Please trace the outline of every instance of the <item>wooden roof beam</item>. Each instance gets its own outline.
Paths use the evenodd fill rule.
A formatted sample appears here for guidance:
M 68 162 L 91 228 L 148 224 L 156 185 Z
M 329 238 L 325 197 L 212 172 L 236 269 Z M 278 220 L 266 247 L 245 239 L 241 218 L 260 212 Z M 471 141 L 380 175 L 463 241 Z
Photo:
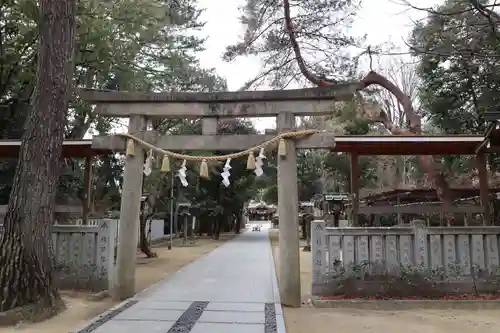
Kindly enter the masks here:
M 484 114 L 484 120 L 487 122 L 493 122 L 500 121 L 500 111 L 486 111 Z

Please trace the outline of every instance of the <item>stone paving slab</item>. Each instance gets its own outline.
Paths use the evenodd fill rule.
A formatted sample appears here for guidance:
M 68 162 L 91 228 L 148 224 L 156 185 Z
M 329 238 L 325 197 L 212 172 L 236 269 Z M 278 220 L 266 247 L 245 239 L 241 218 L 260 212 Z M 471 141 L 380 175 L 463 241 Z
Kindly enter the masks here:
M 143 309 L 131 308 L 130 310 L 122 312 L 112 319 L 115 320 L 140 320 L 163 321 L 175 321 L 183 314 L 185 310 L 177 310 L 155 309 Z
M 160 310 L 164 309 L 165 310 L 180 310 L 184 311 L 189 308 L 192 302 L 179 302 L 159 301 L 155 301 L 141 300 L 141 302 L 137 303 L 134 307 L 135 310 L 140 309 L 156 309 Z
M 265 328 L 263 324 L 225 324 L 203 323 L 197 322 L 194 327 L 190 333 L 265 333 Z
M 226 311 L 249 312 L 264 312 L 264 303 L 245 303 L 223 302 L 211 302 L 204 311 Z
M 275 311 L 276 315 L 283 315 L 283 310 L 281 304 L 275 304 Z
M 168 322 L 166 321 L 147 321 L 143 320 L 139 321 L 128 321 L 112 320 L 90 332 L 95 333 L 164 333 L 168 332 L 175 323 L 175 321 Z
M 286 333 L 286 328 L 283 314 L 276 314 L 276 332 L 279 333 Z M 312 331 L 314 331 L 314 329 L 315 328 L 311 327 Z
M 265 312 L 249 312 L 221 311 L 204 311 L 198 321 L 200 323 L 204 322 L 207 323 L 232 323 L 255 324 L 265 324 Z
M 80 333 L 124 333 L 142 331 L 146 333 L 265 333 L 285 333 L 285 329 L 270 242 L 267 228 L 258 232 L 248 231 L 234 238 L 208 254 L 183 268 L 174 274 L 133 298 L 138 303 L 114 315 L 110 315 L 111 319 L 95 329 L 76 331 Z

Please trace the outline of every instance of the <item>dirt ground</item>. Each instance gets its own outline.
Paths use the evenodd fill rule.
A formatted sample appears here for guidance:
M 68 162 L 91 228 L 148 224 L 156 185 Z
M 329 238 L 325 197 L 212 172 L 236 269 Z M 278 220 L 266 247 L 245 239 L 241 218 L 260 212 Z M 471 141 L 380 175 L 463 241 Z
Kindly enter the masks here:
M 451 333 L 460 332 L 483 333 L 498 332 L 500 325 L 500 310 L 480 310 L 476 311 L 466 310 L 445 310 L 419 309 L 400 311 L 382 311 L 355 309 L 313 308 L 308 305 L 311 295 L 312 260 L 311 253 L 300 251 L 301 279 L 303 307 L 298 309 L 283 308 L 287 333 L 329 333 L 333 330 L 337 333 L 399 333 L 403 330 L 407 333 Z M 270 236 L 274 251 L 274 257 L 277 273 L 279 276 L 279 257 L 277 249 L 278 241 L 278 230 L 271 230 Z
M 160 280 L 164 279 L 186 265 L 215 249 L 233 236 L 232 234 L 221 234 L 220 240 L 216 241 L 206 238 L 196 240 L 194 244 L 190 244 L 182 247 L 179 244 L 169 251 L 166 243 L 161 244 L 154 246 L 154 251 L 158 254 L 158 258 L 148 259 L 138 252 L 137 256 L 136 281 L 135 289 L 137 293 L 147 288 Z M 0 328 L 0 333 L 8 333 L 12 332 L 21 333 L 62 333 L 71 332 L 84 327 L 89 320 L 117 304 L 109 298 L 98 300 L 89 300 L 89 294 L 72 292 L 63 292 L 63 297 L 68 307 L 66 311 L 51 319 L 41 323 L 35 324 L 21 324 L 14 328 Z

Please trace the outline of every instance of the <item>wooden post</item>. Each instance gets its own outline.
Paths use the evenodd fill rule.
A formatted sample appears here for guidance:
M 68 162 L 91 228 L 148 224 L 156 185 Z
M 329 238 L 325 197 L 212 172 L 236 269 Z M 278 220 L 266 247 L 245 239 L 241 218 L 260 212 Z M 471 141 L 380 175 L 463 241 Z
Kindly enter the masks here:
M 91 199 L 92 177 L 92 161 L 93 157 L 88 155 L 85 159 L 84 180 L 84 194 L 83 198 L 82 217 L 82 224 L 87 226 L 88 222 L 88 216 L 90 211 L 91 203 Z
M 137 249 L 139 229 L 139 220 L 141 199 L 142 179 L 142 172 L 144 160 L 144 153 L 142 147 L 136 144 L 135 147 L 135 156 L 126 156 L 123 181 L 123 188 L 121 200 L 120 217 L 118 236 L 116 271 L 115 284 L 113 292 L 113 297 L 117 300 L 124 300 L 135 295 L 135 260 Z M 132 115 L 129 121 L 129 133 L 135 134 L 146 129 L 146 122 L 143 116 Z
M 359 226 L 359 191 L 360 185 L 359 176 L 360 178 L 359 172 L 359 168 L 358 157 L 357 153 L 351 153 L 350 156 L 351 167 L 350 182 L 350 186 L 352 201 L 352 226 Z
M 397 224 L 400 225 L 403 223 L 402 218 L 400 211 L 400 195 L 398 194 L 396 195 L 397 205 L 397 210 L 396 208 L 397 214 Z
M 281 301 L 283 305 L 293 307 L 301 307 L 301 296 L 300 273 L 299 250 L 298 215 L 298 198 L 297 175 L 297 166 L 295 144 L 294 140 L 285 140 L 286 144 L 286 156 L 282 157 L 278 155 L 278 200 L 279 222 L 279 243 L 280 281 Z M 277 125 L 279 133 L 295 129 L 295 116 L 291 113 L 279 113 L 277 120 Z
M 483 225 L 491 225 L 491 217 L 489 203 L 490 203 L 489 194 L 489 189 L 488 174 L 486 166 L 486 159 L 484 154 L 476 155 L 476 166 L 478 170 L 479 181 L 480 185 L 480 198 L 483 214 Z

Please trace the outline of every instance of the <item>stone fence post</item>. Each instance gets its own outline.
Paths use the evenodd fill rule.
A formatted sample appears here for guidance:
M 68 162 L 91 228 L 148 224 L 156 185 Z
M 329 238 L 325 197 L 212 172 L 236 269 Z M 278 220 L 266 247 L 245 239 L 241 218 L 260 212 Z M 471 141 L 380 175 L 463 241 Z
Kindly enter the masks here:
M 117 228 L 118 221 L 111 219 L 103 219 L 97 221 L 99 229 L 97 240 L 97 263 L 99 271 L 106 277 L 107 275 L 109 291 L 112 287 L 116 276 L 115 267 L 115 261 Z M 135 258 L 131 259 L 135 261 Z
M 324 283 L 324 276 L 326 272 L 326 257 L 325 244 L 324 233 L 326 226 L 325 221 L 321 220 L 315 220 L 311 222 L 311 239 L 312 263 L 313 267 L 312 268 L 312 284 Z
M 410 222 L 410 224 L 414 231 L 414 259 L 417 266 L 427 267 L 428 263 L 428 249 L 427 240 L 428 232 L 425 221 L 419 220 L 414 220 Z

